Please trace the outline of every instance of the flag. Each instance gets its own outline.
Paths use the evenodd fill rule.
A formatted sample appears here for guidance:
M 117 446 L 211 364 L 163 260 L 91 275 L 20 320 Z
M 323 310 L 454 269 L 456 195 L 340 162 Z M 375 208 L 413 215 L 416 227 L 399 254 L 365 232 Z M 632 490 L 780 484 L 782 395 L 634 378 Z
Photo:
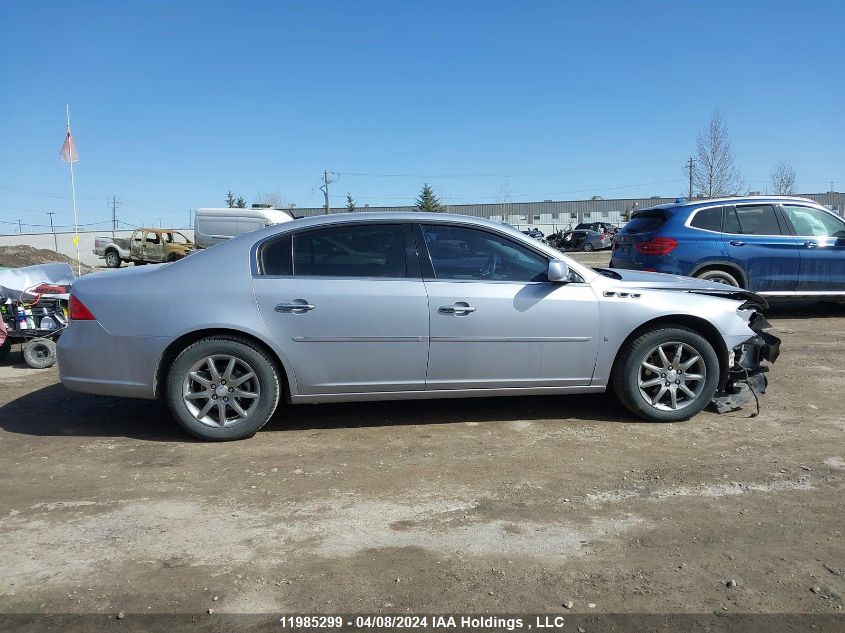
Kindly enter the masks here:
M 73 138 L 69 129 L 68 129 L 65 141 L 60 151 L 60 156 L 63 161 L 68 163 L 75 162 L 79 160 L 77 149 Z

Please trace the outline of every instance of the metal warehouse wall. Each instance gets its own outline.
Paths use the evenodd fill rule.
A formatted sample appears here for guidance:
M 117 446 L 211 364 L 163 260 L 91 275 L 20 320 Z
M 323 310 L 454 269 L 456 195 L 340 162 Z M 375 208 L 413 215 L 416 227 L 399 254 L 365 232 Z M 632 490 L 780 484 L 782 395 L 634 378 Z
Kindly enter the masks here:
M 651 198 L 638 198 L 565 201 L 521 202 L 480 204 L 447 205 L 445 212 L 486 218 L 511 224 L 519 228 L 535 227 L 546 233 L 568 228 L 582 222 L 604 221 L 619 225 L 625 222 L 622 217 L 624 212 L 672 202 L 676 198 L 649 197 Z M 812 199 L 845 216 L 845 193 L 829 192 L 813 194 L 799 194 L 800 196 Z M 360 206 L 357 210 L 371 212 L 399 212 L 412 211 L 416 208 L 412 206 Z M 321 208 L 295 208 L 291 210 L 295 215 L 306 217 L 323 214 L 325 209 Z M 346 213 L 345 208 L 331 208 L 332 213 Z

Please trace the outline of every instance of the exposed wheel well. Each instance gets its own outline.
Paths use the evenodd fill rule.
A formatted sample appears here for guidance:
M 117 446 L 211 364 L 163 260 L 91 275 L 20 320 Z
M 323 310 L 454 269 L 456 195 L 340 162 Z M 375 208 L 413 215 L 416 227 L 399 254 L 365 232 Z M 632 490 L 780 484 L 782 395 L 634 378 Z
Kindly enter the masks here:
M 272 359 L 279 374 L 279 380 L 283 390 L 283 397 L 289 400 L 290 392 L 289 378 L 281 361 L 275 351 L 259 338 L 241 331 L 223 328 L 211 328 L 191 332 L 182 336 L 171 342 L 162 354 L 156 371 L 155 388 L 156 398 L 161 397 L 164 384 L 166 380 L 168 371 L 181 351 L 192 344 L 202 339 L 212 336 L 231 336 L 232 338 L 245 340 L 260 348 Z
M 696 332 L 705 338 L 711 345 L 719 358 L 720 374 L 719 387 L 722 388 L 729 372 L 729 352 L 720 333 L 713 324 L 702 318 L 689 315 L 669 315 L 654 319 L 642 324 L 627 337 L 618 350 L 611 369 L 611 376 L 615 370 L 621 352 L 630 342 L 648 330 L 658 327 L 670 327 L 674 325 L 684 326 Z
M 743 289 L 748 289 L 748 281 L 744 271 L 738 266 L 731 263 L 720 262 L 718 263 L 712 263 L 704 265 L 692 272 L 690 276 L 697 276 L 707 271 L 718 270 L 728 273 L 736 277 Z

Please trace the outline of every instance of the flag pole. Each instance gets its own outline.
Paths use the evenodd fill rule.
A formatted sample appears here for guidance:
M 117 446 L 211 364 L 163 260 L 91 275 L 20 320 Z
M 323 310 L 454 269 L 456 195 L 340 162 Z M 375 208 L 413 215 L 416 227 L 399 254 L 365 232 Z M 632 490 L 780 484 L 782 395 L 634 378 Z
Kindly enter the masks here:
M 74 236 L 73 241 L 75 245 L 78 270 L 78 276 L 81 276 L 81 267 L 78 230 L 77 209 L 74 172 L 73 167 L 74 157 L 72 149 L 71 150 L 69 163 L 70 165 L 70 170 L 72 190 L 72 199 L 74 226 Z M 66 104 L 67 126 L 67 134 L 71 133 L 70 132 L 69 104 Z

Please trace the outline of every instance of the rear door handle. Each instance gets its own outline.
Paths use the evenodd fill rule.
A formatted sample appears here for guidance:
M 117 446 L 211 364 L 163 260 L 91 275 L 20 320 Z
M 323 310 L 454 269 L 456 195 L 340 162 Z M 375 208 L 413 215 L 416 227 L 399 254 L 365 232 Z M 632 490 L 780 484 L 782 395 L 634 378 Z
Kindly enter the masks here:
M 803 243 L 806 248 L 817 248 L 821 246 L 818 242 L 812 241 L 807 241 Z
M 289 303 L 279 303 L 274 308 L 276 312 L 285 313 L 303 313 L 315 309 L 315 305 L 308 303 L 303 300 L 296 300 Z
M 734 246 L 742 246 L 746 245 L 746 242 L 745 241 L 735 240 L 731 240 L 729 243 Z
M 439 314 L 449 315 L 447 314 L 465 315 L 476 311 L 476 308 L 464 303 L 457 303 L 451 306 L 441 306 L 438 310 Z

